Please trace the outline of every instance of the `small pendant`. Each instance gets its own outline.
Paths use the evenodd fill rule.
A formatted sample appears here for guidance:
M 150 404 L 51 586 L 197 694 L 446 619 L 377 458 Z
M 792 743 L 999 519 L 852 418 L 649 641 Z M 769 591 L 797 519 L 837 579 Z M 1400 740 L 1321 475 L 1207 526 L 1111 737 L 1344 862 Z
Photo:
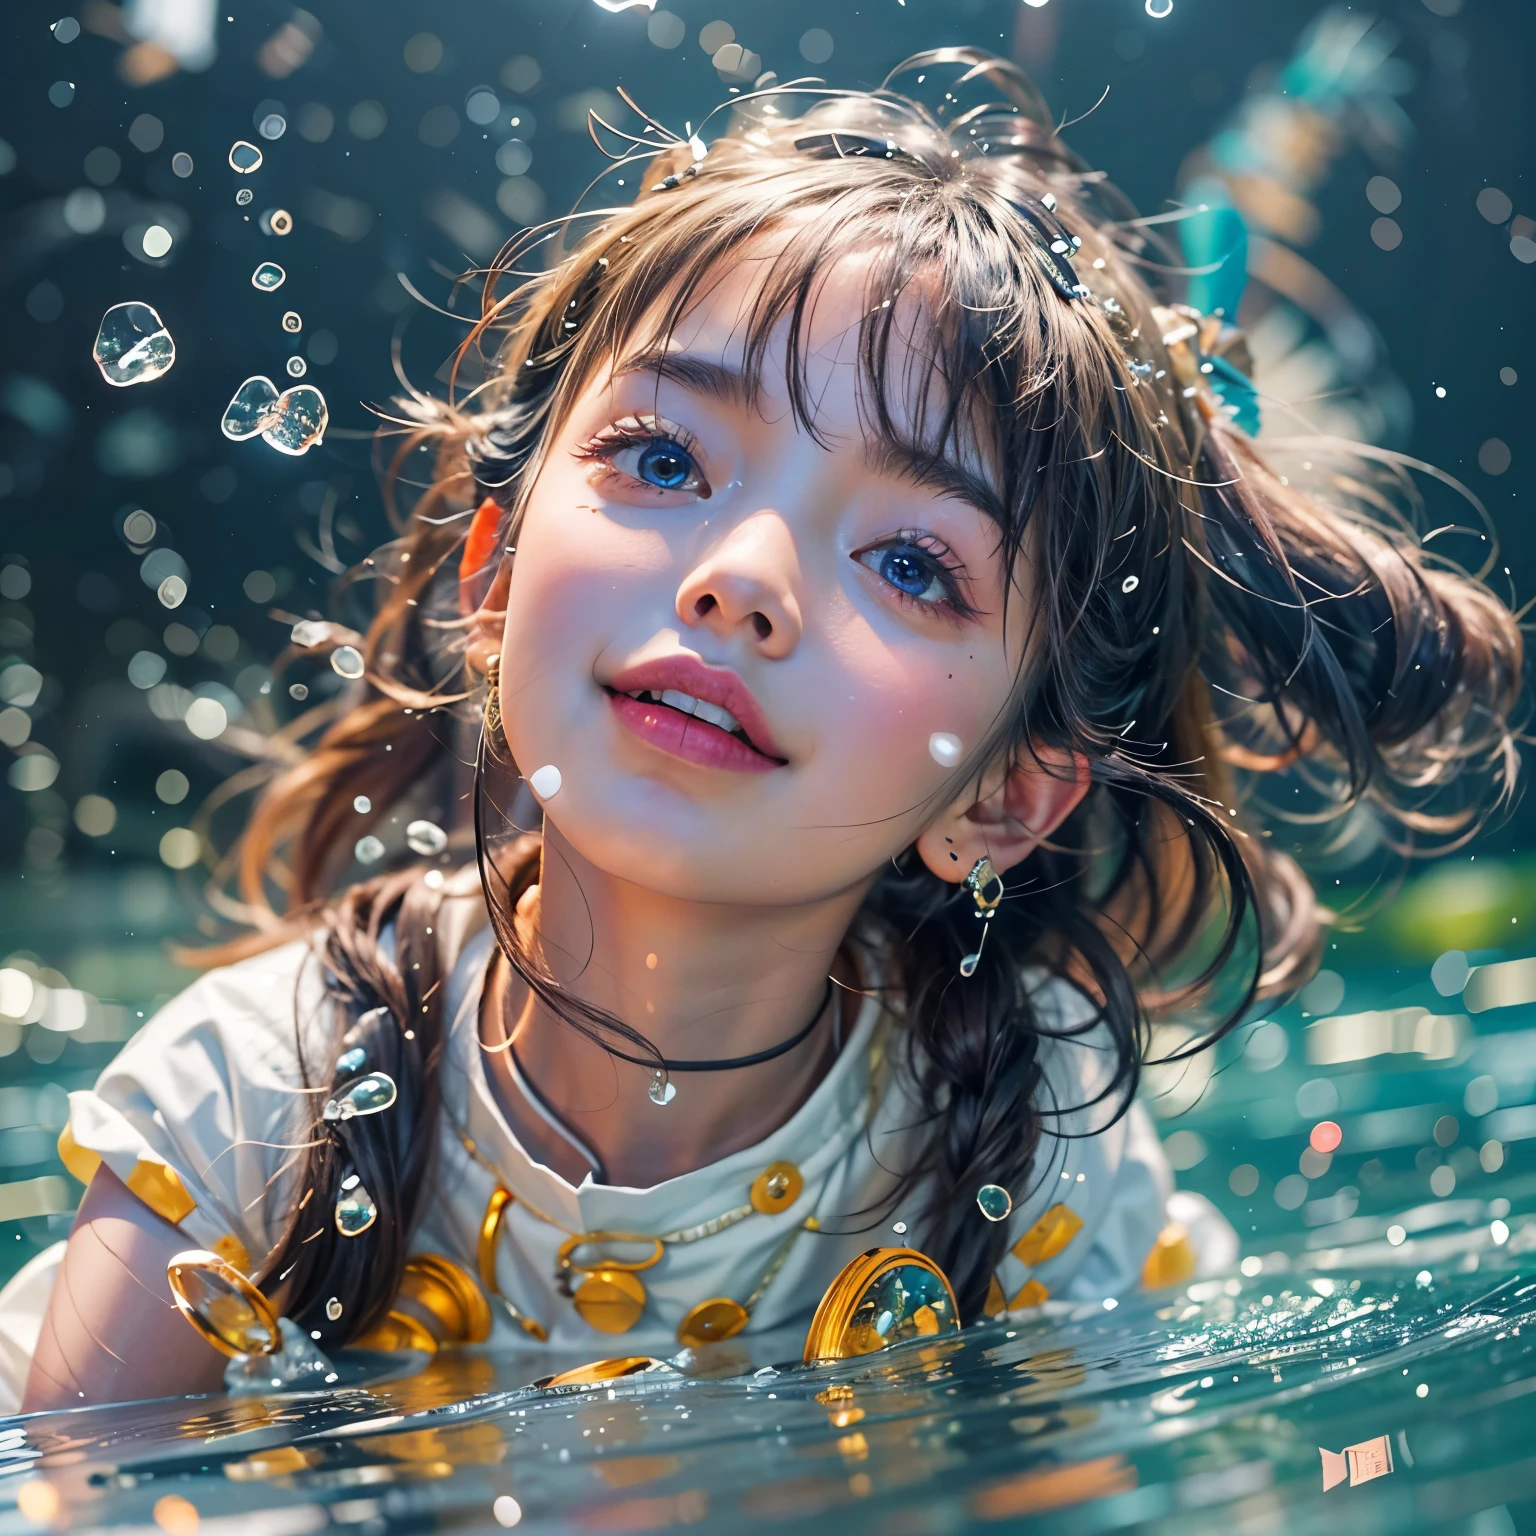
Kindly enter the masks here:
M 676 1095 L 676 1086 L 670 1080 L 665 1070 L 658 1068 L 653 1071 L 652 1078 L 648 1088 L 648 1095 L 653 1103 L 662 1106 L 669 1104 Z

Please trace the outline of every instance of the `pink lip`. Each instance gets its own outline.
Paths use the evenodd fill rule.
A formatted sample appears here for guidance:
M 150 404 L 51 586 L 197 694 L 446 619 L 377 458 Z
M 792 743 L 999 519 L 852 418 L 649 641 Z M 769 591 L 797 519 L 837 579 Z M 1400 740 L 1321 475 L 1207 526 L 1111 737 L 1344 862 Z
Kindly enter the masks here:
M 763 772 L 783 765 L 785 759 L 775 744 L 760 705 L 738 676 L 727 669 L 711 667 L 692 656 L 676 655 L 636 665 L 608 680 L 605 686 L 610 703 L 620 722 L 647 742 L 689 762 L 736 771 Z M 671 688 L 728 710 L 739 721 L 751 745 L 715 725 L 662 704 L 642 702 L 627 696 L 634 691 L 660 692 Z

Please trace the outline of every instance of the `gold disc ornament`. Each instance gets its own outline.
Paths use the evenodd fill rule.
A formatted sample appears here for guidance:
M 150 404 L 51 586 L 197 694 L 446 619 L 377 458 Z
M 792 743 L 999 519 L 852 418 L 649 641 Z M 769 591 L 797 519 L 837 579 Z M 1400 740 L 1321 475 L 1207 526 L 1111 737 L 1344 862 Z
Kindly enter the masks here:
M 958 1307 L 950 1283 L 941 1268 L 930 1258 L 916 1250 L 901 1248 L 870 1249 L 849 1263 L 832 1282 L 819 1305 L 808 1333 L 803 1357 L 806 1362 L 845 1359 L 872 1353 L 915 1338 L 928 1338 L 959 1331 Z
M 750 1315 L 741 1304 L 729 1298 L 717 1297 L 705 1300 L 694 1307 L 684 1316 L 677 1330 L 677 1338 L 680 1344 L 689 1347 L 696 1347 L 732 1338 L 746 1327 Z
M 639 1321 L 646 1303 L 646 1289 L 631 1271 L 619 1269 L 595 1269 L 575 1289 L 573 1300 L 576 1311 L 589 1326 L 607 1334 L 618 1334 L 628 1331 Z

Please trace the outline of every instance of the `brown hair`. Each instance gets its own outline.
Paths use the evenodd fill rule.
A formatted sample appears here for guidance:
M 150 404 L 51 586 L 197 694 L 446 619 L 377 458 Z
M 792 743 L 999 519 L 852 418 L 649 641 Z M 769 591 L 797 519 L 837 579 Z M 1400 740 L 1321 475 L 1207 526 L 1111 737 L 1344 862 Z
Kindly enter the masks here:
M 379 566 L 391 583 L 363 643 L 367 680 L 309 757 L 274 780 L 255 809 L 239 860 L 243 900 L 267 936 L 316 923 L 348 1028 L 360 1012 L 413 1086 L 393 1114 L 327 1127 L 299 1182 L 328 1209 L 343 1173 L 361 1170 L 385 1217 L 359 1239 L 313 1241 L 297 1213 L 266 1265 L 299 1322 L 338 1343 L 376 1318 L 397 1287 L 435 1113 L 441 991 L 401 961 L 421 954 L 430 896 L 400 873 L 325 899 L 346 874 L 352 797 L 363 787 L 379 817 L 435 773 L 464 790 L 441 722 L 474 693 L 455 644 L 456 562 L 470 511 L 488 496 L 502 509 L 498 547 L 515 545 L 519 515 L 551 434 L 592 374 L 640 333 L 665 336 L 724 266 L 768 232 L 779 236 L 747 327 L 747 373 L 759 377 L 774 324 L 791 319 L 787 388 L 803 430 L 818 431 L 798 343 L 821 277 L 847 252 L 874 249 L 870 294 L 893 297 L 921 282 L 938 393 L 919 391 L 919 441 L 932 452 L 964 441 L 994 466 L 995 516 L 1008 569 L 1029 568 L 1030 661 L 993 736 L 967 768 L 1052 747 L 1087 759 L 1093 783 L 1079 810 L 1014 873 L 976 977 L 957 985 L 955 964 L 974 936 L 963 892 L 932 877 L 910 851 L 874 885 L 859 922 L 891 955 L 904 1067 L 928 1119 L 926 1151 L 902 1182 L 927 1197 L 920 1241 L 951 1275 L 965 1316 L 979 1312 L 1005 1236 L 977 1212 L 975 1189 L 992 1182 L 1025 1196 L 1043 1119 L 1040 1040 L 1055 1027 L 1037 1011 L 1031 966 L 1069 978 L 1090 998 L 1118 1056 L 1103 1097 L 1111 1115 L 1129 1104 L 1158 1009 L 1205 1020 L 1204 1045 L 1238 1023 L 1257 998 L 1289 991 L 1311 974 L 1322 920 L 1305 877 L 1268 840 L 1258 785 L 1297 782 L 1334 814 L 1364 806 L 1401 835 L 1465 836 L 1513 790 L 1517 763 L 1508 719 L 1519 692 L 1522 641 L 1511 614 L 1479 583 L 1432 556 L 1392 510 L 1392 480 L 1336 451 L 1337 474 L 1308 492 L 1271 470 L 1212 385 L 1242 359 L 1231 327 L 1158 302 L 1156 251 L 1122 199 L 1063 144 L 1035 90 L 1012 64 L 970 50 L 948 48 L 911 58 L 877 92 L 771 91 L 737 99 L 730 128 L 708 146 L 667 143 L 649 121 L 624 164 L 643 181 L 636 203 L 558 226 L 564 243 L 543 271 L 514 273 L 556 230 L 530 231 L 485 274 L 483 314 L 460 358 L 487 365 L 487 381 L 460 405 L 417 395 L 401 403 L 396 469 L 425 447 L 439 470 Z M 492 921 L 507 958 L 565 1022 L 601 1041 L 642 1037 L 564 993 L 518 946 L 504 883 L 531 879 L 527 859 L 504 875 L 490 858 L 481 850 Z M 899 436 L 895 392 L 913 390 L 889 365 L 895 306 L 872 305 L 860 332 L 867 431 Z M 930 111 L 891 82 L 939 75 L 946 115 Z M 342 1324 L 324 1319 L 323 1298 L 346 1293 Z M 1468 793 L 1447 810 L 1436 799 L 1457 778 Z M 385 923 L 398 934 L 393 956 L 377 942 Z

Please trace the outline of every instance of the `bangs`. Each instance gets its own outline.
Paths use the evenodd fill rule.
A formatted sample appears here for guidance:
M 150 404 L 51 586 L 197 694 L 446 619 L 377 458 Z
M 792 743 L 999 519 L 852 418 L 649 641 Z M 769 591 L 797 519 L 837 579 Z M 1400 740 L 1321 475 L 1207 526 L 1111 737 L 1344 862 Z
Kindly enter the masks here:
M 750 263 L 760 271 L 740 328 L 740 369 L 751 406 L 758 407 L 767 369 L 782 367 L 782 384 L 797 425 L 823 448 L 831 446 L 816 406 L 811 331 L 837 268 L 850 261 L 861 263 L 857 397 L 861 431 L 889 450 L 889 463 L 922 482 L 945 478 L 997 523 L 1009 558 L 1017 552 L 1032 498 L 1024 494 L 1055 434 L 1032 431 L 1075 410 L 1060 391 L 1067 351 L 1083 351 L 1083 322 L 1042 267 L 1036 231 L 1006 196 L 978 177 L 937 175 L 923 165 L 749 153 L 621 212 L 577 246 L 566 261 L 583 276 L 561 298 L 558 324 L 571 327 L 572 347 L 550 410 L 554 426 L 602 369 L 663 365 L 678 330 L 726 274 Z

